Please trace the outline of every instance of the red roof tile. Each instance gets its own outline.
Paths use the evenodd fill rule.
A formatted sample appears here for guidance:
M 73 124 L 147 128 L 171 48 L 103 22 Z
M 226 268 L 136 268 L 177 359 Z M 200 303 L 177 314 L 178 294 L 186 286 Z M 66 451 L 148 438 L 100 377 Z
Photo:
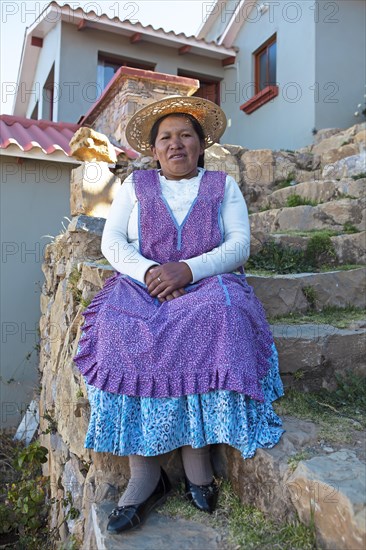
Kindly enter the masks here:
M 0 149 L 6 149 L 9 145 L 16 144 L 22 151 L 27 152 L 35 148 L 39 148 L 46 154 L 51 154 L 56 151 L 63 151 L 66 156 L 70 156 L 70 150 L 69 143 L 73 135 L 80 127 L 79 125 L 67 123 L 57 123 L 44 120 L 36 120 L 10 115 L 0 115 Z
M 62 151 L 67 157 L 71 157 L 71 153 L 69 143 L 74 134 L 82 126 L 78 124 L 59 122 L 53 122 L 45 120 L 36 120 L 10 115 L 0 115 L 0 149 L 6 149 L 11 145 L 16 145 L 24 152 L 28 152 L 35 148 L 40 148 L 45 155 L 50 155 L 56 151 Z M 114 146 L 117 155 L 124 151 L 129 158 L 136 158 L 138 155 L 130 150 Z

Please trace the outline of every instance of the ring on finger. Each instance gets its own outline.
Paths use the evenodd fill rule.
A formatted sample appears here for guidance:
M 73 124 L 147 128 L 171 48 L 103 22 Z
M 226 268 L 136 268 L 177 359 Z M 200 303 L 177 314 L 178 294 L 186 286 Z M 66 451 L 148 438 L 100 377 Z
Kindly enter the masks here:
M 160 283 L 162 282 L 160 278 L 160 276 L 158 276 L 157 279 Z

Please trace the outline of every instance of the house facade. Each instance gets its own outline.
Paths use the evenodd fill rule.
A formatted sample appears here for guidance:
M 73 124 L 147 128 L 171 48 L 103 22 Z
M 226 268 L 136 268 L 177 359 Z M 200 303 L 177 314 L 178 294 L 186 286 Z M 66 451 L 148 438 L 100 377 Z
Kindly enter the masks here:
M 119 67 L 123 66 L 197 79 L 201 82 L 197 94 L 221 104 L 228 118 L 228 126 L 221 143 L 238 144 L 248 148 L 295 149 L 310 144 L 316 131 L 328 127 L 346 128 L 355 122 L 354 113 L 365 92 L 366 45 L 364 28 L 366 2 L 358 0 L 340 0 L 333 2 L 322 0 L 290 1 L 219 0 L 204 6 L 202 23 L 195 38 L 134 23 L 65 6 L 52 2 L 26 33 L 13 114 L 25 117 L 77 123 L 89 111 Z
M 258 2 L 245 0 L 237 1 L 217 1 L 197 35 L 229 48 L 234 46 L 238 48 L 235 63 L 227 67 L 221 89 L 221 104 L 231 122 L 231 126 L 225 135 L 225 141 L 239 144 L 249 148 L 296 149 L 312 143 L 313 133 L 324 128 L 346 128 L 357 122 L 354 113 L 358 104 L 364 102 L 366 75 L 366 2 L 355 0 L 329 2 L 324 0 L 291 2 L 286 0 Z

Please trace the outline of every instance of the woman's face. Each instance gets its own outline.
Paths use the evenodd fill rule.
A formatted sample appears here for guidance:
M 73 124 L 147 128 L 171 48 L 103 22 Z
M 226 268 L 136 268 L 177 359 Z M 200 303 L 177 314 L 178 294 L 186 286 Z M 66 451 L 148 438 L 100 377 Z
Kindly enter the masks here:
M 171 115 L 163 120 L 160 124 L 155 143 L 152 149 L 154 155 L 154 159 L 159 161 L 161 166 L 162 172 L 167 179 L 176 180 L 193 177 L 197 175 L 197 167 L 199 156 L 204 152 L 204 146 L 200 141 L 199 137 L 194 129 L 190 120 L 182 117 Z

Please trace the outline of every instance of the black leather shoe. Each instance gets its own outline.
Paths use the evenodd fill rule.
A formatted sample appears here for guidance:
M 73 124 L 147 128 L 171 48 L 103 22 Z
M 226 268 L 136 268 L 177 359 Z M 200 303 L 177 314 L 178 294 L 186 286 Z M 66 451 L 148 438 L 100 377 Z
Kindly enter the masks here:
M 212 513 L 215 509 L 217 503 L 218 497 L 218 487 L 215 481 L 213 481 L 208 485 L 196 485 L 189 481 L 187 477 L 185 477 L 185 482 L 186 496 L 193 505 L 200 510 L 208 513 Z
M 107 525 L 107 531 L 114 533 L 118 533 L 133 529 L 143 523 L 150 512 L 154 507 L 164 502 L 168 493 L 171 489 L 171 485 L 167 475 L 161 467 L 161 473 L 159 481 L 153 493 L 143 502 L 139 504 L 115 507 L 109 516 L 109 521 Z

